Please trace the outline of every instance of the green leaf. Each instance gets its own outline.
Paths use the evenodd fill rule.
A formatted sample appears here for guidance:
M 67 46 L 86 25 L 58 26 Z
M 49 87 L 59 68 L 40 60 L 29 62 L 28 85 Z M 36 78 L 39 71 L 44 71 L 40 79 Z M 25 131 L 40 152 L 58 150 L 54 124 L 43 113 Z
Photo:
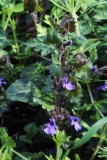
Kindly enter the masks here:
M 12 84 L 10 85 L 6 92 L 7 96 L 7 99 L 9 99 L 13 101 L 29 102 L 33 101 L 32 100 L 32 96 L 33 88 L 32 89 L 31 83 L 24 79 L 20 79 L 22 80 L 17 80 Z
M 36 23 L 37 36 L 40 37 L 38 36 L 42 37 L 40 36 L 45 36 L 47 32 L 47 28 L 41 25 L 41 23 Z
M 96 46 L 100 44 L 100 42 L 96 42 L 96 40 L 90 40 L 92 39 L 88 40 L 85 40 L 85 41 L 82 46 L 84 51 L 85 52 L 90 50 L 94 48 L 96 48 Z
M 45 84 L 45 85 L 42 90 L 44 92 L 53 92 L 52 85 L 53 87 L 53 83 L 51 79 L 49 78 L 47 78 Z
M 75 8 L 75 12 L 79 11 L 78 10 L 84 2 L 84 0 L 77 0 L 76 3 Z
M 61 67 L 57 65 L 53 64 L 51 65 L 50 66 L 50 74 L 55 77 L 61 77 L 62 73 L 61 72 Z
M 21 135 L 20 134 L 19 139 L 23 142 L 31 144 L 32 142 L 32 141 L 29 137 L 28 139 L 26 135 Z
M 61 6 L 58 2 L 57 4 L 57 0 L 50 0 L 50 2 L 51 2 L 58 7 L 68 12 L 68 9 L 64 6 L 64 2 Z M 70 11 L 71 11 L 71 10 L 70 9 Z
M 9 112 L 10 110 L 10 109 L 7 105 L 6 107 L 6 103 L 4 107 L 0 107 L 0 118 L 5 112 Z
M 93 29 L 92 26 L 89 25 L 89 23 L 87 23 L 87 20 L 80 20 L 79 23 L 81 35 L 87 35 L 91 33 Z M 86 28 L 87 28 L 87 29 L 86 30 Z
M 75 160 L 81 160 L 78 154 L 76 152 L 75 156 Z
M 24 131 L 29 132 L 27 133 L 32 133 L 34 136 L 38 131 L 38 129 L 36 124 L 34 123 L 36 122 L 32 122 L 28 124 L 24 127 Z
M 13 12 L 17 13 L 25 11 L 24 10 L 24 3 L 19 3 L 15 5 L 13 9 Z
M 107 9 L 106 4 L 104 7 L 104 5 L 100 7 L 95 9 L 94 11 L 96 12 L 96 15 L 94 16 L 95 20 L 99 22 L 99 21 L 106 20 L 107 20 Z
M 57 65 L 61 66 L 61 64 L 58 60 L 58 54 L 57 56 L 54 52 L 52 55 L 52 60 L 55 65 Z
M 62 158 L 62 160 L 65 160 L 65 157 L 66 159 L 70 151 L 70 149 L 67 149 Z
M 51 103 L 53 102 L 54 103 L 51 98 L 50 95 L 45 96 L 45 95 L 41 97 L 34 97 L 33 100 L 34 103 L 38 103 L 37 102 L 41 105 L 42 105 L 43 110 L 44 109 L 45 109 L 49 110 L 47 111 L 54 110 L 55 106 Z
M 8 39 L 7 38 L 6 32 L 0 28 L 0 49 L 2 49 L 9 45 L 13 44 L 11 43 L 12 41 Z
M 0 49 L 0 58 L 4 57 L 2 56 L 7 56 L 8 55 L 7 51 Z
M 45 20 L 43 21 L 52 27 L 52 29 L 55 29 L 56 28 L 56 24 L 52 18 L 53 17 L 48 16 L 50 15 L 45 15 Z
M 10 4 L 11 2 L 11 0 L 0 0 L 0 6 L 4 6 L 5 8 L 5 6 Z
M 96 48 L 92 48 L 90 51 L 90 55 L 89 59 L 93 62 L 94 62 L 98 59 L 97 52 Z
M 44 41 L 44 43 L 49 44 L 53 44 L 59 47 L 63 44 L 63 38 L 59 32 L 57 32 L 59 31 L 55 29 L 53 30 L 49 30 L 47 33 L 47 35 Z
M 44 153 L 42 152 L 37 152 L 39 153 L 35 153 L 32 155 L 32 159 L 30 160 L 39 160 L 43 159 L 44 160 Z
M 86 143 L 93 135 L 94 134 L 107 122 L 107 117 L 105 117 L 101 119 L 94 124 L 86 133 L 73 147 L 70 149 L 75 149 L 80 147 Z
M 48 55 L 49 54 L 54 51 L 55 47 L 51 44 L 49 45 L 45 44 L 44 38 L 47 39 L 43 36 L 40 36 L 40 37 L 32 39 L 31 39 L 26 43 L 24 44 L 35 49 L 33 50 L 37 52 L 41 51 L 41 55 L 44 56 Z
M 70 160 L 70 158 L 66 157 L 65 160 Z
M 45 157 L 49 160 L 54 160 L 51 154 L 49 157 L 45 155 Z
M 27 160 L 46 160 L 44 157 L 44 153 L 42 152 L 35 153 L 37 152 L 33 153 L 25 152 L 22 152 L 21 155 L 24 155 L 22 156 L 26 157 Z M 22 158 L 18 156 L 16 156 L 14 160 L 22 160 Z
M 0 136 L 1 134 L 0 138 L 3 146 L 4 144 L 5 146 L 5 147 L 10 149 L 11 148 L 16 147 L 16 145 L 13 139 L 11 137 L 10 138 L 6 132 L 5 128 L 0 128 Z

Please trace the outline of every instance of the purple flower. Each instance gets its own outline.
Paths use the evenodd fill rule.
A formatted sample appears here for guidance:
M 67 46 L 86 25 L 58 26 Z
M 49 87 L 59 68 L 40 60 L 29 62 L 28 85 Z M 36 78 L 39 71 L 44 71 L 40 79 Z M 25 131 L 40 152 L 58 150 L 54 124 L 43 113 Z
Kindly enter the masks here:
M 0 80 L 0 86 L 2 86 L 2 84 L 6 84 L 6 82 L 4 82 L 4 78 L 1 77 Z
M 64 44 L 66 45 L 67 46 L 68 46 L 72 44 L 72 40 L 70 40 Z
M 98 73 L 98 69 L 97 65 L 94 65 L 92 69 L 92 73 L 93 71 L 96 75 Z
M 107 82 L 105 82 L 104 85 L 101 86 L 96 89 L 101 90 L 107 91 Z
M 81 120 L 77 117 L 72 116 L 68 116 L 68 117 L 71 121 L 71 125 L 74 125 L 76 131 L 82 130 L 80 129 L 83 127 L 80 126 L 78 122 Z
M 44 125 L 47 127 L 44 129 L 45 134 L 46 133 L 47 134 L 51 134 L 52 135 L 56 134 L 56 129 L 57 127 L 55 123 L 55 119 L 54 118 L 50 118 L 49 120 L 50 122 Z
M 71 81 L 68 81 L 68 77 L 64 77 L 62 81 L 62 87 L 67 89 L 68 90 L 74 90 L 76 88 L 75 85 L 73 85 Z

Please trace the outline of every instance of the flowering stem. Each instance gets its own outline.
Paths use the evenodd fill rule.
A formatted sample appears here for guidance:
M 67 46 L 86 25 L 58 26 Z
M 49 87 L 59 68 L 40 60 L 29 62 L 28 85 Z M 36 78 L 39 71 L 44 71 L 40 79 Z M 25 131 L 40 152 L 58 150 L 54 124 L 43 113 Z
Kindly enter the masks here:
M 96 110 L 103 119 L 104 116 L 97 106 L 94 104 L 95 102 L 92 95 L 90 88 L 89 83 L 86 83 L 87 88 L 90 96 L 91 102 L 95 108 Z
M 28 159 L 19 153 L 17 152 L 13 149 L 11 149 L 11 151 L 18 155 L 20 157 L 24 160 L 28 160 Z
M 62 114 L 60 114 L 59 101 L 59 96 L 56 92 L 55 100 L 56 112 L 58 123 L 60 127 L 61 130 L 64 130 L 63 124 L 60 116 Z

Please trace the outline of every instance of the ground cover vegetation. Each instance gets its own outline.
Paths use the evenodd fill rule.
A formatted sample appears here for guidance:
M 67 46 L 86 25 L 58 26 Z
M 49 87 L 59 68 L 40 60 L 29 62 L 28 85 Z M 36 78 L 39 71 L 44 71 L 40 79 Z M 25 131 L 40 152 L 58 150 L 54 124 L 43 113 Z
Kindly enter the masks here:
M 0 0 L 0 160 L 85 160 L 107 160 L 107 34 L 107 0 L 41 0 Z

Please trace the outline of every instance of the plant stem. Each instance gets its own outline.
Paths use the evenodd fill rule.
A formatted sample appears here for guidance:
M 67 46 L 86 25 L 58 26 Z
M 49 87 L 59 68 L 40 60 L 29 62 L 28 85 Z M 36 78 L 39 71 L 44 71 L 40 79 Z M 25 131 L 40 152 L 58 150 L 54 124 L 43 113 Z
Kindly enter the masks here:
M 35 52 L 31 51 L 34 55 L 46 60 L 50 62 L 51 62 L 53 61 L 48 58 L 40 55 Z
M 21 67 L 21 62 L 20 51 L 19 46 L 17 40 L 16 32 L 16 28 L 14 20 L 10 19 L 10 24 L 13 34 L 15 42 L 15 44 L 17 51 L 20 65 Z
M 77 36 L 80 36 L 80 32 L 78 23 L 77 16 L 75 12 L 71 13 L 73 14 L 73 18 L 74 18 L 76 24 L 76 28 Z
M 80 36 L 81 35 L 80 32 L 79 26 L 76 13 L 74 11 L 72 14 L 75 21 L 76 26 L 76 30 L 77 36 Z M 81 47 L 79 48 L 80 52 L 83 52 L 83 47 Z
M 60 150 L 59 152 L 60 148 L 57 146 L 56 156 L 56 160 L 59 160 Z
M 19 153 L 17 152 L 13 149 L 11 149 L 11 151 L 18 155 L 20 157 L 25 160 L 29 160 L 28 159 Z
M 90 96 L 91 102 L 95 108 L 96 110 L 103 119 L 104 116 L 97 106 L 94 104 L 94 100 L 90 89 L 89 83 L 86 83 L 87 88 Z
M 99 149 L 106 137 L 107 127 L 107 123 L 106 123 L 103 128 L 103 131 L 100 137 L 101 137 L 95 150 L 94 151 L 90 160 L 94 160 L 95 157 L 99 150 Z

